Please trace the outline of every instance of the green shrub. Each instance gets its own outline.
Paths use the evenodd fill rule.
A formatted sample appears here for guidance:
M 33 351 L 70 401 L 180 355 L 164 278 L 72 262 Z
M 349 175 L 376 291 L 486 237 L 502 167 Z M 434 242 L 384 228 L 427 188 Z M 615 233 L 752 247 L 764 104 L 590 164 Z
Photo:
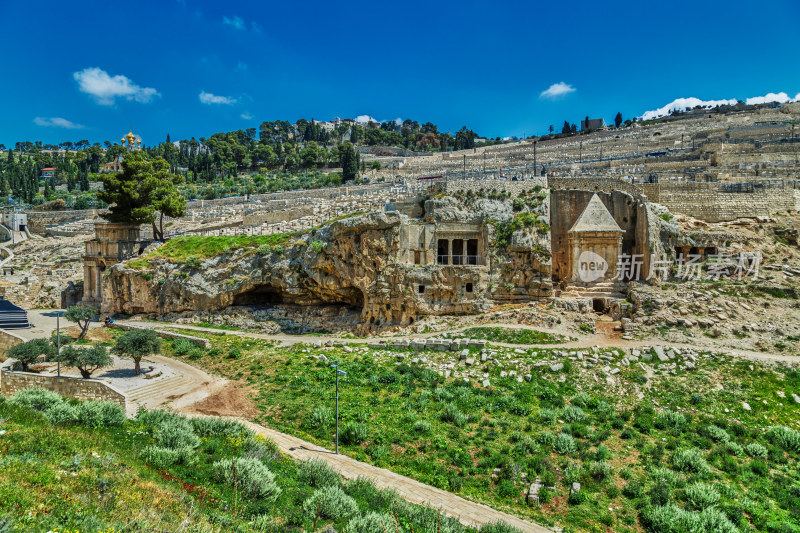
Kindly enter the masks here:
M 196 448 L 200 442 L 199 438 L 194 432 L 192 424 L 186 419 L 180 418 L 175 418 L 168 422 L 166 421 L 153 430 L 153 438 L 158 445 L 163 447 L 175 449 L 185 447 Z
M 768 454 L 767 448 L 760 444 L 756 443 L 750 443 L 744 447 L 745 452 L 752 458 L 763 459 L 767 458 Z
M 453 404 L 448 404 L 441 415 L 441 420 L 445 422 L 450 422 L 459 427 L 463 427 L 468 421 L 468 416 L 463 413 Z
M 639 498 L 643 492 L 643 487 L 641 482 L 637 481 L 632 481 L 623 486 L 622 493 L 626 498 L 631 499 Z
M 167 423 L 172 423 L 176 420 L 184 420 L 183 416 L 174 412 L 160 409 L 152 410 L 140 409 L 137 413 L 136 420 L 151 430 L 156 428 L 161 425 Z
M 482 526 L 479 533 L 522 533 L 516 528 L 512 527 L 507 524 L 503 522 L 495 522 Z
M 575 440 L 571 435 L 564 433 L 559 433 L 555 438 L 553 445 L 553 450 L 557 453 L 564 455 L 566 454 L 573 453 L 577 450 L 577 446 Z
M 313 252 L 318 254 L 322 251 L 324 247 L 324 243 L 320 241 L 312 241 L 310 246 Z
M 245 495 L 266 500 L 272 502 L 276 500 L 281 492 L 275 481 L 275 476 L 262 462 L 254 458 L 241 458 L 225 459 L 213 463 L 213 468 L 216 478 L 223 481 L 232 487 L 235 480 L 237 485 Z
M 77 409 L 78 421 L 86 427 L 109 427 L 122 426 L 127 419 L 124 408 L 117 402 L 88 400 L 79 404 Z
M 586 419 L 584 412 L 580 407 L 574 406 L 570 406 L 564 409 L 563 416 L 564 420 L 568 423 L 578 422 L 582 422 Z
M 538 420 L 543 424 L 550 425 L 554 423 L 558 417 L 557 411 L 553 409 L 543 408 L 538 411 L 537 416 Z
M 367 437 L 367 427 L 364 423 L 350 422 L 343 427 L 341 434 L 341 440 L 344 444 L 353 445 L 361 444 Z
M 260 255 L 267 255 L 271 254 L 272 250 L 271 246 L 268 244 L 261 244 L 257 249 L 257 254 Z
M 432 428 L 432 426 L 430 422 L 423 420 L 419 420 L 414 423 L 413 428 L 414 432 L 421 434 L 426 434 L 430 432 Z
M 724 444 L 722 448 L 725 452 L 731 455 L 736 456 L 741 456 L 744 452 L 743 447 L 734 441 L 729 441 Z
M 691 472 L 701 474 L 706 474 L 710 472 L 710 468 L 703 457 L 702 453 L 696 448 L 677 450 L 672 454 L 672 463 L 675 469 L 685 472 Z
M 188 420 L 191 425 L 193 430 L 201 437 L 214 437 L 221 436 L 234 439 L 239 438 L 247 438 L 255 434 L 241 422 L 236 420 L 218 417 L 194 417 Z
M 678 533 L 702 532 L 707 533 L 738 533 L 738 529 L 733 525 L 723 513 L 714 509 L 706 509 L 698 513 L 687 511 L 679 508 L 673 504 L 645 508 L 640 515 L 641 521 L 646 530 L 651 532 Z
M 772 426 L 767 433 L 767 437 L 770 442 L 789 452 L 800 453 L 800 432 L 797 431 L 784 426 Z
M 313 459 L 301 462 L 298 466 L 298 480 L 312 487 L 318 488 L 332 486 L 339 486 L 341 482 L 341 477 L 325 462 L 319 459 Z
M 194 350 L 195 346 L 190 340 L 181 338 L 177 338 L 172 341 L 173 353 L 177 356 L 184 356 L 189 354 Z
M 657 414 L 654 420 L 654 424 L 656 428 L 664 430 L 677 431 L 682 431 L 685 426 L 687 421 L 685 415 L 667 409 Z
M 303 508 L 306 515 L 313 518 L 318 516 L 335 520 L 339 520 L 353 515 L 358 512 L 358 506 L 355 500 L 349 496 L 338 486 L 328 486 L 315 491 L 314 494 L 303 503 Z
M 351 519 L 348 523 L 344 530 L 345 533 L 386 533 L 392 531 L 394 524 L 393 519 L 388 515 L 375 512 L 369 512 L 362 516 Z
M 710 485 L 702 483 L 695 483 L 685 488 L 685 496 L 687 504 L 691 509 L 697 510 L 701 510 L 712 507 L 718 504 L 720 499 L 719 493 Z
M 543 432 L 535 436 L 536 442 L 544 446 L 549 447 L 553 446 L 555 442 L 556 438 L 554 434 L 550 432 Z
M 146 463 L 159 469 L 164 469 L 176 464 L 193 465 L 196 459 L 194 449 L 189 447 L 171 448 L 156 446 L 147 446 L 141 451 L 141 456 Z
M 572 397 L 570 401 L 572 405 L 582 408 L 586 408 L 591 400 L 591 398 L 587 393 L 581 392 Z
M 327 428 L 334 420 L 334 410 L 327 406 L 318 405 L 314 407 L 307 420 L 308 426 L 313 429 L 318 429 Z
M 705 432 L 707 436 L 716 442 L 729 442 L 730 438 L 729 434 L 725 430 L 714 425 L 710 425 L 705 428 Z
M 607 479 L 613 475 L 613 469 L 610 464 L 604 461 L 596 461 L 589 464 L 589 473 L 594 479 L 601 480 Z
M 766 462 L 760 459 L 754 459 L 750 464 L 750 468 L 753 473 L 759 476 L 763 477 L 769 475 L 769 468 Z
M 76 422 L 78 419 L 78 411 L 76 407 L 65 402 L 61 402 L 52 406 L 43 413 L 51 424 L 68 424 Z
M 23 406 L 38 411 L 46 411 L 52 407 L 63 402 L 62 398 L 57 393 L 41 388 L 35 387 L 21 390 L 8 399 L 9 404 L 17 406 Z
M 564 480 L 565 484 L 570 485 L 575 482 L 579 482 L 581 478 L 583 471 L 582 467 L 579 464 L 571 463 L 564 469 Z
M 284 251 L 284 247 L 281 245 L 277 244 L 272 247 L 272 252 L 278 255 L 282 255 Z

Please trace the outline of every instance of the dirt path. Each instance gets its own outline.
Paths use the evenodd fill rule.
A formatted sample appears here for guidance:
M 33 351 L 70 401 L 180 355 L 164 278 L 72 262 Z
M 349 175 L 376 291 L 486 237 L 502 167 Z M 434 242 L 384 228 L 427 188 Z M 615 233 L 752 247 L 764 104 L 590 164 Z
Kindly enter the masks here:
M 371 479 L 380 489 L 392 489 L 407 501 L 440 510 L 467 526 L 476 527 L 495 522 L 502 521 L 526 533 L 551 533 L 551 530 L 481 504 L 466 500 L 449 492 L 427 485 L 396 473 L 361 462 L 344 455 L 336 455 L 332 451 L 284 433 L 253 423 L 241 417 L 258 414 L 252 401 L 242 386 L 208 374 L 204 371 L 182 362 L 155 355 L 154 360 L 163 365 L 169 365 L 182 372 L 193 381 L 193 385 L 173 391 L 159 391 L 144 404 L 148 407 L 170 407 L 193 416 L 197 415 L 226 416 L 238 419 L 258 433 L 274 440 L 282 452 L 296 460 L 321 459 L 346 479 L 362 477 Z
M 364 463 L 343 455 L 337 455 L 330 450 L 250 422 L 244 422 L 258 433 L 273 439 L 282 451 L 297 460 L 319 459 L 323 460 L 346 479 L 364 477 L 373 480 L 378 488 L 395 490 L 402 498 L 412 503 L 428 506 L 442 511 L 449 516 L 457 518 L 462 524 L 472 527 L 480 527 L 486 524 L 502 521 L 526 533 L 545 533 L 551 530 L 533 523 L 525 521 L 506 513 L 495 510 L 485 505 L 466 500 L 449 492 L 424 484 L 407 477 Z
M 712 350 L 755 361 L 772 363 L 777 362 L 795 364 L 800 364 L 800 357 L 796 356 L 740 349 L 700 342 L 696 343 L 676 343 L 659 339 L 639 340 L 627 340 L 598 333 L 584 336 L 575 341 L 568 341 L 556 344 L 518 344 L 491 342 L 492 345 L 514 348 L 548 348 L 575 349 L 593 346 L 628 349 L 659 345 L 683 348 Z M 189 325 L 167 324 L 150 322 L 126 321 L 121 323 L 154 329 L 172 328 L 184 330 L 207 332 L 276 341 L 286 345 L 299 343 L 326 342 L 330 341 L 343 342 L 366 342 L 382 340 L 409 340 L 442 336 L 443 332 L 425 333 L 383 337 L 372 337 L 360 339 L 348 339 L 334 336 L 274 334 L 265 334 L 252 332 L 225 330 Z M 489 327 L 499 327 L 511 329 L 530 329 L 558 335 L 570 335 L 562 329 L 552 329 L 513 323 L 492 323 L 479 325 Z M 468 325 L 450 330 L 446 333 L 456 333 L 476 326 Z

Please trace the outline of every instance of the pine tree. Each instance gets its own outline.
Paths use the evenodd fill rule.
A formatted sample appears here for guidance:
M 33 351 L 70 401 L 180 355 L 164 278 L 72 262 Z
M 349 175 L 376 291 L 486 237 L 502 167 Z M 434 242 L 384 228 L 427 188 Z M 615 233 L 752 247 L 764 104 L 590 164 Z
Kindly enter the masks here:
M 569 122 L 565 120 L 562 129 L 562 134 L 567 134 L 571 131 Z
M 623 118 L 621 112 L 618 112 L 615 117 L 614 122 L 615 120 L 615 125 L 618 129 L 619 128 L 623 121 Z

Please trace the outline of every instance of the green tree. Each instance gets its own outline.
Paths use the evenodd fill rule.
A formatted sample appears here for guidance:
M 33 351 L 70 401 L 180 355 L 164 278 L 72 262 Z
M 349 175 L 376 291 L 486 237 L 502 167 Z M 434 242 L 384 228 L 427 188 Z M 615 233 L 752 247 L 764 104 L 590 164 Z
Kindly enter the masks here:
M 148 162 L 143 152 L 133 152 L 127 153 L 122 163 L 122 172 L 104 175 L 102 179 L 104 190 L 98 193 L 98 199 L 110 204 L 109 213 L 103 215 L 104 219 L 114 222 L 134 224 L 152 224 L 155 238 L 160 241 L 163 237 L 163 215 L 175 217 L 184 216 L 186 207 L 185 202 L 176 187 L 182 182 L 182 176 L 170 174 L 168 162 L 159 156 Z M 160 225 L 156 226 L 157 211 L 159 213 Z
M 619 128 L 623 121 L 623 118 L 621 112 L 618 112 L 616 115 L 614 120 L 615 124 L 616 127 Z
M 90 323 L 95 314 L 95 310 L 89 307 L 79 306 L 70 306 L 63 315 L 68 321 L 77 323 L 81 330 L 78 340 L 84 338 L 88 331 Z
M 117 339 L 112 351 L 120 357 L 129 358 L 133 360 L 135 365 L 135 374 L 140 375 L 140 365 L 142 358 L 148 355 L 160 353 L 161 347 L 161 340 L 158 336 L 155 331 L 147 329 L 139 329 L 126 332 Z
M 344 181 L 354 180 L 357 176 L 358 170 L 358 163 L 357 155 L 352 144 L 350 143 L 344 143 L 339 146 L 339 157 Z
M 567 134 L 571 131 L 569 122 L 565 120 L 561 133 L 563 134 Z
M 45 339 L 35 339 L 30 341 L 12 346 L 6 352 L 5 356 L 19 360 L 22 367 L 22 371 L 28 371 L 30 365 L 37 362 L 42 355 L 46 358 L 54 354 L 55 348 L 49 340 Z
M 112 360 L 105 346 L 99 345 L 94 345 L 85 349 L 78 348 L 70 345 L 61 348 L 61 353 L 53 357 L 53 360 L 62 362 L 67 366 L 77 368 L 84 379 L 89 379 L 94 372 L 103 367 L 111 365 Z

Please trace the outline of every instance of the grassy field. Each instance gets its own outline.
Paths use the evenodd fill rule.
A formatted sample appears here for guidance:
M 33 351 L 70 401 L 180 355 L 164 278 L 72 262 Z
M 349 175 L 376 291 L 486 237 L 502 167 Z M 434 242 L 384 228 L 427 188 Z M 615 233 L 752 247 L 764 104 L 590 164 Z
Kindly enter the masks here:
M 697 360 L 697 370 L 672 370 L 654 359 L 649 376 L 637 365 L 626 366 L 612 379 L 600 365 L 590 369 L 566 358 L 562 371 L 552 372 L 546 365 L 522 382 L 495 365 L 485 367 L 492 385 L 486 388 L 444 377 L 422 366 L 398 361 L 393 354 L 376 355 L 363 345 L 327 349 L 306 345 L 278 348 L 258 340 L 226 337 L 209 333 L 214 348 L 193 356 L 193 363 L 250 385 L 263 424 L 330 447 L 333 435 L 333 375 L 329 365 L 334 362 L 349 373 L 340 383 L 342 451 L 354 457 L 510 512 L 571 531 L 628 531 L 675 532 L 704 531 L 800 531 L 800 497 L 798 405 L 790 393 L 800 388 L 800 373 L 779 366 L 774 368 L 710 353 Z M 520 352 L 499 348 L 497 360 L 523 356 L 533 363 L 552 356 L 550 350 Z M 529 507 L 524 499 L 529 482 L 538 476 L 546 487 L 540 492 L 541 506 Z M 580 493 L 570 496 L 571 483 L 581 482 Z M 619 365 L 623 353 L 612 351 L 614 362 Z
M 557 344 L 566 340 L 566 337 L 562 335 L 556 335 L 532 329 L 511 329 L 499 327 L 473 327 L 454 334 L 453 337 L 458 338 L 464 338 L 483 339 L 498 342 L 513 344 Z
M 145 256 L 128 262 L 127 267 L 141 270 L 149 268 L 151 259 L 161 258 L 175 264 L 197 262 L 231 252 L 236 250 L 245 249 L 254 253 L 281 253 L 283 247 L 307 233 L 313 233 L 322 227 L 331 223 L 363 214 L 365 212 L 355 212 L 333 218 L 317 226 L 300 231 L 289 232 L 266 235 L 213 236 L 201 236 L 191 235 L 178 237 L 171 239 Z
M 256 436 L 241 424 L 208 418 L 187 419 L 162 411 L 142 412 L 133 420 L 126 420 L 120 407 L 99 402 L 67 401 L 41 391 L 0 400 L 0 529 L 4 532 L 92 532 L 115 533 L 126 531 L 251 532 L 320 531 L 331 525 L 343 533 L 431 531 L 462 533 L 472 532 L 433 510 L 408 504 L 389 491 L 380 491 L 366 481 L 344 482 L 322 463 L 298 463 L 278 454 L 272 442 Z M 508 527 L 486 526 L 482 532 L 512 533 Z

